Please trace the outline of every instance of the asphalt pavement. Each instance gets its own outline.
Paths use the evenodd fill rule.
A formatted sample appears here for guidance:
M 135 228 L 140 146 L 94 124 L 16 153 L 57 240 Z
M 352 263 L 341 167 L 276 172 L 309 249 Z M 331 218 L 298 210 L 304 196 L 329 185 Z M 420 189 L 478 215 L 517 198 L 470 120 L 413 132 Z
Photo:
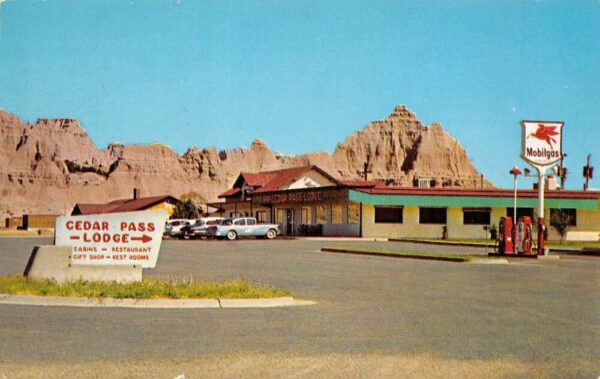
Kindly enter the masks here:
M 597 377 L 600 372 L 600 275 L 600 258 L 564 256 L 558 261 L 517 260 L 507 265 L 471 264 L 321 253 L 320 247 L 362 247 L 421 252 L 483 254 L 483 248 L 422 245 L 396 242 L 322 241 L 296 240 L 247 240 L 240 241 L 164 241 L 156 269 L 144 271 L 147 277 L 177 278 L 190 277 L 198 281 L 221 281 L 241 278 L 287 290 L 297 298 L 316 301 L 312 306 L 260 309 L 126 309 L 76 308 L 0 305 L 0 362 L 58 361 L 69 362 L 134 359 L 183 358 L 243 352 L 264 352 L 308 354 L 335 353 L 432 354 L 443 358 L 464 359 L 488 359 L 507 357 L 543 365 L 550 362 L 563 367 L 557 376 Z M 0 275 L 22 272 L 34 245 L 52 242 L 46 238 L 0 238 Z

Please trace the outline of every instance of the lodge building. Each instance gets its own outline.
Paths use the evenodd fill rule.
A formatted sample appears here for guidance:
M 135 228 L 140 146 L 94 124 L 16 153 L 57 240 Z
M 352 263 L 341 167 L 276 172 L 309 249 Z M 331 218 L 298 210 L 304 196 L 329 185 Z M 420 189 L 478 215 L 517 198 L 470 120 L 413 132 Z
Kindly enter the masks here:
M 397 238 L 441 238 L 445 230 L 451 239 L 485 238 L 484 225 L 498 225 L 500 218 L 513 215 L 513 190 L 495 189 L 401 188 L 387 187 L 380 182 L 358 181 L 339 181 L 317 166 L 307 166 L 259 173 L 241 173 L 229 190 L 219 196 L 223 201 L 209 204 L 225 217 L 252 216 L 263 222 L 279 224 L 284 235 L 310 235 Z M 550 214 L 558 209 L 563 209 L 572 214 L 568 238 L 583 240 L 600 240 L 600 191 L 579 191 L 547 190 L 545 194 L 545 217 L 550 239 L 560 239 L 559 235 L 549 226 Z M 517 216 L 527 215 L 533 218 L 537 213 L 537 190 L 519 190 Z

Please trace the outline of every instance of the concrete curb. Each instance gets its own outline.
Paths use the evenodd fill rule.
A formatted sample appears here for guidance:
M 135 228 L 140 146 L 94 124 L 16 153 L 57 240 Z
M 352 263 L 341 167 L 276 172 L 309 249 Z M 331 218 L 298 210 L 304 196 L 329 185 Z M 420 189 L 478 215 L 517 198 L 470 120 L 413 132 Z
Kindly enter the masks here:
M 341 241 L 370 242 L 388 242 L 388 238 L 374 238 L 352 237 L 297 237 L 296 240 L 313 241 L 323 241 L 332 242 Z
M 426 241 L 414 239 L 389 239 L 388 242 L 402 242 L 424 244 L 434 245 L 451 246 L 479 247 L 483 248 L 487 245 L 480 243 L 459 242 L 441 241 Z M 556 254 L 585 255 L 583 256 L 600 256 L 600 249 L 586 248 L 582 250 L 570 249 L 556 248 L 552 248 L 549 252 Z M 496 244 L 488 244 L 487 247 L 490 248 L 494 248 Z
M 518 259 L 541 260 L 559 260 L 561 256 L 557 255 L 534 255 L 512 254 L 492 253 L 488 253 L 489 258 L 490 257 L 501 257 Z
M 471 264 L 504 264 L 509 262 L 504 258 L 488 258 L 484 256 L 467 259 L 446 257 L 442 256 L 437 257 L 433 256 L 424 256 L 417 254 L 400 255 L 391 253 L 378 253 L 366 251 L 343 249 L 345 248 L 322 248 L 321 251 L 324 252 L 341 254 L 356 255 L 393 258 L 400 259 L 411 259 L 424 260 Z
M 297 300 L 291 297 L 287 297 L 260 299 L 150 299 L 146 300 L 105 298 L 101 299 L 48 296 L 9 295 L 0 295 L 0 304 L 44 306 L 81 307 L 122 308 L 167 309 L 241 308 L 266 308 L 296 306 L 311 305 L 316 304 L 316 302 L 304 300 Z
M 466 243 L 459 242 L 441 241 L 427 241 L 415 239 L 389 239 L 389 242 L 403 242 L 434 245 L 451 246 L 477 247 L 485 248 L 486 244 L 464 242 Z M 494 243 L 487 244 L 488 248 L 494 248 Z

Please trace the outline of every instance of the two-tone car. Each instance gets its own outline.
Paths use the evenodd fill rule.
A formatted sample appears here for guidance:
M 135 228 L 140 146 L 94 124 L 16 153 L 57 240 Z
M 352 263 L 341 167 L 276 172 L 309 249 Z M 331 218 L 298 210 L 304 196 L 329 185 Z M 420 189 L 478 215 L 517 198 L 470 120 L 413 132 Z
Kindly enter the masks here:
M 197 219 L 194 223 L 186 227 L 182 228 L 182 232 L 185 237 L 190 239 L 194 239 L 208 236 L 207 235 L 207 229 L 208 227 L 220 224 L 224 218 L 220 217 L 207 217 L 205 218 Z
M 242 217 L 244 218 L 230 218 L 222 220 L 220 224 L 218 225 L 211 226 L 207 228 L 208 236 L 220 239 L 226 238 L 230 240 L 234 240 L 241 237 L 249 237 L 273 239 L 277 237 L 280 233 L 279 226 L 275 224 L 261 224 L 254 218 Z

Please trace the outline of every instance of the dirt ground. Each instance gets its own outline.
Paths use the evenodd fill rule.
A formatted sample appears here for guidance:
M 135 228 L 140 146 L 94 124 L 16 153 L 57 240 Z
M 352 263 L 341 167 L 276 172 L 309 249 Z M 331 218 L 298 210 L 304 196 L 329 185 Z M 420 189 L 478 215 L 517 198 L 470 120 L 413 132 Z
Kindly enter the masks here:
M 305 356 L 289 356 L 278 354 L 241 354 L 204 357 L 186 360 L 157 360 L 147 361 L 91 362 L 71 364 L 43 363 L 0 364 L 0 378 L 168 378 L 268 378 L 272 377 L 287 378 L 470 378 L 540 378 L 565 377 L 559 367 L 529 363 L 508 359 L 486 360 L 467 360 L 443 359 L 428 355 L 405 356 L 368 354 L 353 355 L 349 354 L 340 354 Z M 569 376 L 577 373 L 570 372 Z

